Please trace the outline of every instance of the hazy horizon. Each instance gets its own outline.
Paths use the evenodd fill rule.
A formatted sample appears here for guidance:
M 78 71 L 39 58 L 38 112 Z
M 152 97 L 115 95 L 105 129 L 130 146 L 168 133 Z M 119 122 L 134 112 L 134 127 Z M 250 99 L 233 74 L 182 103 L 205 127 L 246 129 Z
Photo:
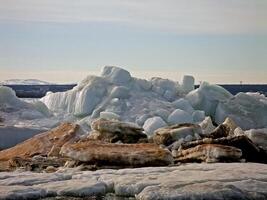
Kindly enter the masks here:
M 58 83 L 71 83 L 81 81 L 86 75 L 95 74 L 100 74 L 101 68 L 106 65 L 111 65 L 125 68 L 134 76 L 145 78 L 156 76 L 180 81 L 183 75 L 188 74 L 193 75 L 196 79 L 196 84 L 200 81 L 208 81 L 212 83 L 258 83 L 267 83 L 267 28 L 266 24 L 267 16 L 267 2 L 259 0 L 205 0 L 201 1 L 195 0 L 117 0 L 103 1 L 81 0 L 75 1 L 67 0 L 47 1 L 21 0 L 0 1 L 0 82 L 9 79 L 38 79 Z

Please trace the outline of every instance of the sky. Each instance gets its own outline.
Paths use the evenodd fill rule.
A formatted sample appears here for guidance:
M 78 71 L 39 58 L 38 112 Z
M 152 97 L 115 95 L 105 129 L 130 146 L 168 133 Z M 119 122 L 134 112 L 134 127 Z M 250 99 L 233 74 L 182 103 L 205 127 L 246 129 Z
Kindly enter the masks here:
M 155 76 L 172 79 L 178 81 L 186 74 L 193 75 L 197 81 L 208 81 L 212 83 L 260 83 L 267 83 L 267 1 L 261 0 L 109 0 L 0 0 L 0 81 L 18 78 L 34 78 L 57 83 L 73 83 L 79 81 L 89 74 L 99 74 L 103 66 L 109 65 L 122 67 L 130 71 L 133 76 L 148 78 Z

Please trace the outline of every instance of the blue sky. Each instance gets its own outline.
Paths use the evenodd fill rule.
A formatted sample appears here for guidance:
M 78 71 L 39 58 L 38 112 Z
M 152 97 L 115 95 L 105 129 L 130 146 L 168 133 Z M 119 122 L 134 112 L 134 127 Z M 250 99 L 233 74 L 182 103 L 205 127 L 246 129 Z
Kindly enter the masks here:
M 37 78 L 54 82 L 75 82 L 80 80 L 87 74 L 97 74 L 104 65 L 115 65 L 123 67 L 131 71 L 133 75 L 146 78 L 153 76 L 160 76 L 171 79 L 180 80 L 183 74 L 193 74 L 199 82 L 205 80 L 215 83 L 237 83 L 241 80 L 248 83 L 267 83 L 267 2 L 259 0 L 205 0 L 201 1 L 193 0 L 123 0 L 95 1 L 79 0 L 75 1 L 65 0 L 54 1 L 50 0 L 39 1 L 33 0 L 0 0 L 0 80 L 15 78 Z

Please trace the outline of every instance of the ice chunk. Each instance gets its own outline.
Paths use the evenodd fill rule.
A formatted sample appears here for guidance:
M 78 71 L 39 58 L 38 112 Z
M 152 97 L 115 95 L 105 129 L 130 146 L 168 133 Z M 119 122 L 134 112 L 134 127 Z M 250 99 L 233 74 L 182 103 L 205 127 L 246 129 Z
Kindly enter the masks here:
M 216 123 L 221 123 L 226 119 L 224 118 L 229 117 L 233 119 L 237 125 L 241 127 L 244 130 L 246 130 L 254 128 L 263 128 L 267 126 L 267 100 L 266 102 L 257 97 L 253 96 L 243 93 L 238 93 L 238 94 L 231 98 L 223 102 L 220 102 L 216 110 L 216 112 L 215 119 Z
M 129 84 L 129 83 L 132 79 L 132 78 L 129 72 L 121 68 L 120 68 L 113 66 L 105 66 L 102 70 L 101 76 L 106 78 L 112 83 L 118 85 L 125 85 Z
M 245 132 L 245 133 L 253 142 L 259 146 L 260 146 L 267 151 L 267 128 L 262 128 L 264 129 L 253 129 L 246 131 Z
M 180 109 L 177 109 L 173 111 L 168 118 L 168 124 L 172 125 L 175 124 L 188 123 L 192 123 L 193 121 L 193 117 L 188 113 Z
M 183 110 L 191 114 L 191 112 L 192 114 L 194 110 L 193 108 L 189 102 L 183 98 L 181 98 L 171 103 L 175 106 L 175 108 Z
M 110 94 L 110 97 L 113 98 L 128 98 L 129 96 L 129 89 L 123 86 L 117 86 L 113 88 Z
M 202 128 L 203 134 L 207 135 L 213 131 L 216 127 L 214 126 L 210 117 L 206 117 L 200 124 L 199 122 L 200 127 Z
M 233 95 L 223 88 L 217 85 L 212 85 L 206 82 L 203 82 L 198 89 L 195 90 L 186 95 L 186 99 L 190 102 L 194 109 L 199 110 L 204 110 L 206 115 L 214 117 L 215 115 L 216 109 L 219 102 L 224 102 L 229 99 L 233 97 Z
M 26 110 L 22 112 L 20 117 L 23 119 L 31 120 L 41 118 L 45 117 L 44 116 L 44 115 L 38 111 L 34 110 Z
M 194 123 L 195 122 L 200 122 L 204 120 L 205 118 L 205 112 L 204 111 L 196 110 L 198 111 L 194 111 L 192 115 Z
M 0 110 L 4 110 L 5 112 L 5 109 L 17 110 L 23 108 L 28 108 L 29 106 L 29 104 L 28 103 L 23 101 L 18 98 L 17 98 L 15 93 L 11 88 L 4 86 L 0 86 Z
M 102 118 L 110 120 L 119 120 L 120 118 L 120 116 L 112 112 L 100 112 L 100 118 Z
M 47 117 L 48 117 L 52 114 L 51 113 L 47 107 L 44 103 L 38 100 L 39 101 L 35 101 L 31 104 L 35 107 L 35 109 Z
M 162 118 L 157 116 L 156 117 L 150 118 L 146 120 L 143 127 L 146 133 L 150 136 L 154 133 L 154 131 L 162 127 L 167 126 L 166 122 L 162 120 Z
M 182 80 L 182 84 L 181 84 L 183 91 L 187 93 L 193 90 L 194 90 L 194 84 L 195 80 L 193 76 L 187 75 L 185 75 Z
M 137 83 L 142 89 L 146 90 L 150 90 L 152 86 L 151 82 L 148 81 L 144 79 L 135 79 Z
M 178 83 L 175 82 L 168 79 L 164 79 L 156 77 L 155 77 L 151 79 L 152 86 L 152 90 L 157 93 L 163 96 L 169 101 L 170 101 L 174 100 L 177 95 L 177 93 Z
M 160 117 L 165 121 L 167 121 L 168 117 L 171 113 L 167 110 L 161 108 L 159 109 L 155 110 L 157 111 L 152 112 L 152 115 L 155 115 Z

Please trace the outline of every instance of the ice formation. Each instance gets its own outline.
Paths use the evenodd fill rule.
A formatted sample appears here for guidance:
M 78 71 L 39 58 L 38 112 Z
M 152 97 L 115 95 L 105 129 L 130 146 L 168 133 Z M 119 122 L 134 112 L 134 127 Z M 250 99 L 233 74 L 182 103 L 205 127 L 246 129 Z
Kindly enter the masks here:
M 254 128 L 258 129 L 267 127 L 267 98 L 263 95 L 256 93 L 240 93 L 234 96 L 222 87 L 203 82 L 198 89 L 194 89 L 194 78 L 188 75 L 183 78 L 181 84 L 172 80 L 164 79 L 158 77 L 148 80 L 132 77 L 130 73 L 122 68 L 110 66 L 105 66 L 99 76 L 88 76 L 75 87 L 71 90 L 64 92 L 59 92 L 55 93 L 49 92 L 39 101 L 26 102 L 17 98 L 11 89 L 4 87 L 0 87 L 0 114 L 3 119 L 11 125 L 22 126 L 26 125 L 44 127 L 52 127 L 63 121 L 74 121 L 78 123 L 87 130 L 90 130 L 90 124 L 92 120 L 99 117 L 108 119 L 112 119 L 131 122 L 135 123 L 144 128 L 146 132 L 150 135 L 158 128 L 177 123 L 189 122 L 192 123 L 202 123 L 205 128 L 204 132 L 209 131 L 213 128 L 211 121 L 204 120 L 207 117 L 218 124 L 222 123 L 226 117 L 231 117 L 242 129 L 246 130 Z

